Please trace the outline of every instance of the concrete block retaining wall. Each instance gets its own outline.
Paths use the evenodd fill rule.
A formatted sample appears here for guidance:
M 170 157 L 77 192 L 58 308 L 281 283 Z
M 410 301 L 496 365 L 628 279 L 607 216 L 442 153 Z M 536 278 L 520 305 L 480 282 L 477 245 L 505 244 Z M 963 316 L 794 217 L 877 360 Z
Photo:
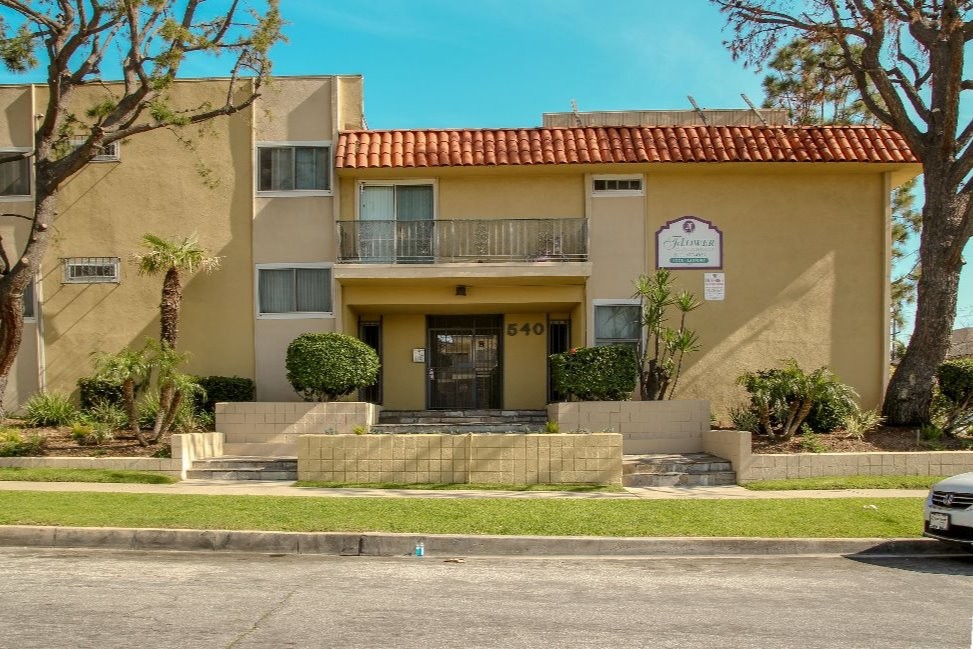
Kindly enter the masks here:
M 334 482 L 380 483 L 491 483 L 530 484 L 591 483 L 620 485 L 622 481 L 622 436 L 618 434 L 471 434 L 461 435 L 306 435 L 301 437 L 298 446 L 298 476 L 300 480 Z
M 889 452 L 847 453 L 755 454 L 751 453 L 751 432 L 715 430 L 704 433 L 704 450 L 729 460 L 737 474 L 738 483 L 743 481 L 854 475 L 917 475 L 948 476 L 973 470 L 973 451 Z
M 673 400 L 669 401 L 602 401 L 553 403 L 548 405 L 548 419 L 558 423 L 561 432 L 587 431 L 592 432 L 613 432 L 623 434 L 623 454 L 674 453 L 702 452 L 703 448 L 703 433 L 710 429 L 710 402 L 703 400 Z
M 370 403 L 360 402 L 236 402 L 232 403 L 217 403 L 215 409 L 215 428 L 226 435 L 225 452 L 231 455 L 291 456 L 297 455 L 297 440 L 301 435 L 330 433 L 337 434 L 352 434 L 356 426 L 367 428 L 377 423 L 380 407 Z
M 118 457 L 18 457 L 0 458 L 0 468 L 58 468 L 148 471 L 183 478 L 194 460 L 221 456 L 223 452 L 223 434 L 210 432 L 204 433 L 174 434 L 171 440 L 172 458 Z

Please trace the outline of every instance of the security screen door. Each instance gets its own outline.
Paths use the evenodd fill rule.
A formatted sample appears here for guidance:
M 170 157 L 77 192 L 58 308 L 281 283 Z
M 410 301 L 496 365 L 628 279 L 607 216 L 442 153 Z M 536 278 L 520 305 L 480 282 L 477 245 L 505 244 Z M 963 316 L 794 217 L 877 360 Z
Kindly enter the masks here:
M 427 400 L 429 409 L 502 409 L 502 315 L 478 315 L 474 316 L 429 316 L 427 320 L 428 341 L 427 348 Z

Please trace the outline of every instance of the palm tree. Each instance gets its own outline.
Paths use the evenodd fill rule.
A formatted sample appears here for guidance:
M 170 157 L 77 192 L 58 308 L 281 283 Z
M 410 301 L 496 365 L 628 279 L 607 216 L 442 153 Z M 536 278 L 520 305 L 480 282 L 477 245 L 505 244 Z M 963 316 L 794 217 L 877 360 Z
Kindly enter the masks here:
M 96 377 L 121 385 L 122 389 L 125 409 L 130 429 L 140 444 L 145 447 L 148 443 L 141 431 L 136 403 L 136 395 L 141 387 L 148 379 L 151 372 L 151 361 L 146 357 L 145 350 L 135 350 L 127 348 L 115 354 L 99 354 L 96 360 Z
M 209 256 L 207 251 L 199 246 L 196 233 L 179 241 L 167 240 L 152 234 L 145 234 L 141 240 L 146 252 L 136 253 L 133 257 L 140 275 L 154 275 L 164 273 L 160 311 L 160 340 L 163 345 L 175 350 L 178 334 L 178 324 L 182 295 L 182 272 L 191 273 L 198 271 L 210 272 L 219 268 L 221 258 Z

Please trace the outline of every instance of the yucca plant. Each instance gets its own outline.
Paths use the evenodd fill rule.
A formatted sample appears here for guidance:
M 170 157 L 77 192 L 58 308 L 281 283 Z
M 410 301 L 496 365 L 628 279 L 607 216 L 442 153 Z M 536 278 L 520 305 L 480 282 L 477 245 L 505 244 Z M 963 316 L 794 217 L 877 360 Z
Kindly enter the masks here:
M 692 293 L 686 291 L 676 294 L 673 287 L 674 280 L 668 270 L 659 269 L 652 275 L 640 275 L 635 282 L 635 297 L 641 301 L 640 325 L 645 334 L 639 348 L 639 372 L 640 392 L 643 400 L 656 400 L 671 399 L 675 391 L 685 355 L 700 350 L 698 333 L 686 326 L 687 314 L 702 305 Z M 673 306 L 679 312 L 678 327 L 671 327 L 666 324 L 669 311 Z

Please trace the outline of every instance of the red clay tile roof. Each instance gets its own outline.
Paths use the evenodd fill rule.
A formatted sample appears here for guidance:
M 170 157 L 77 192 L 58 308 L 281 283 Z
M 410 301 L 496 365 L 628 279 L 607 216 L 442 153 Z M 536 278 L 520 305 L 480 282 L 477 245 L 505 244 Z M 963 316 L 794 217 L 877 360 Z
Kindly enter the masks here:
M 411 168 L 469 166 L 679 162 L 844 162 L 911 163 L 918 162 L 901 136 L 890 129 L 858 126 L 782 127 L 723 127 L 688 126 L 684 127 L 594 127 L 560 128 L 356 131 L 341 132 L 337 147 L 337 168 Z

